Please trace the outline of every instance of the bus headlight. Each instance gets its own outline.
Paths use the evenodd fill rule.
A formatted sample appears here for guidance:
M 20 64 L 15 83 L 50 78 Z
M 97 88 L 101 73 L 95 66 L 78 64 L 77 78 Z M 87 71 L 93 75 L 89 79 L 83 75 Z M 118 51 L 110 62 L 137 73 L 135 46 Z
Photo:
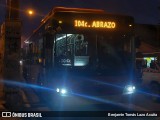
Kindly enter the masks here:
M 58 93 L 61 95 L 66 95 L 67 93 L 67 89 L 63 88 L 57 88 L 56 91 Z
M 124 94 L 131 94 L 135 93 L 136 89 L 137 88 L 133 85 L 127 85 L 126 87 L 125 85 Z
M 57 87 L 56 92 L 60 92 L 59 87 L 58 89 Z
M 61 92 L 62 94 L 66 94 L 67 93 L 66 89 L 62 89 Z

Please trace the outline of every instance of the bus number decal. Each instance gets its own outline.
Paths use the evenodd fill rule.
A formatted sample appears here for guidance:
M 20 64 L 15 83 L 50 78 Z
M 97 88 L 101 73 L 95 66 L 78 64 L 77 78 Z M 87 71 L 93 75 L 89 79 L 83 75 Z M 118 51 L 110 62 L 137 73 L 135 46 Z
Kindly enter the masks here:
M 83 20 L 75 20 L 75 26 L 78 27 L 87 27 L 87 22 Z
M 101 28 L 114 29 L 116 27 L 116 23 L 113 21 L 94 21 L 90 22 L 90 25 L 88 21 L 82 20 L 75 20 L 74 22 L 74 26 L 77 27 L 81 27 L 90 28 L 88 27 L 95 28 Z
M 71 60 L 69 59 L 61 59 L 61 62 L 64 63 L 71 63 Z

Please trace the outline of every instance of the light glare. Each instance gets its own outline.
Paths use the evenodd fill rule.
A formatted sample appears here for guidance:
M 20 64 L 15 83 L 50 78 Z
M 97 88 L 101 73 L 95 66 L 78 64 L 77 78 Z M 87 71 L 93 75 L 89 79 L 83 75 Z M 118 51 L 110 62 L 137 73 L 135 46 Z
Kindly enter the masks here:
M 65 88 L 64 90 L 63 88 L 61 91 L 62 94 L 65 94 L 66 92 Z
M 21 66 L 23 63 L 23 61 L 21 60 L 19 62 Z
M 59 88 L 57 88 L 56 91 L 59 92 L 60 92 Z
M 129 86 L 128 89 L 129 92 L 132 92 L 133 91 L 133 87 L 131 86 Z
M 28 10 L 28 14 L 31 15 L 33 15 L 33 10 Z

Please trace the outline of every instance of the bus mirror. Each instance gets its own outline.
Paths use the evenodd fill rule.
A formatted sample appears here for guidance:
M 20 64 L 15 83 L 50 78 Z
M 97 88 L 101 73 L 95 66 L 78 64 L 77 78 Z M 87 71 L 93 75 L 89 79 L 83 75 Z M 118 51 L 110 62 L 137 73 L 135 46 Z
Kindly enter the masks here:
M 140 37 L 136 37 L 135 40 L 135 48 L 139 48 L 141 45 L 141 41 Z

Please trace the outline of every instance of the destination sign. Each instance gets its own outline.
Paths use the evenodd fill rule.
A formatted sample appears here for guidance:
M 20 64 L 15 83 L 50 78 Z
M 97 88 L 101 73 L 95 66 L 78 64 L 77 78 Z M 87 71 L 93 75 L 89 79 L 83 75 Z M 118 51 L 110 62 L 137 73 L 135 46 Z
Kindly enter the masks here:
M 112 21 L 107 21 L 109 20 L 104 21 L 96 20 L 91 21 L 81 20 L 74 20 L 74 27 L 78 27 L 81 28 L 79 27 L 88 28 L 100 28 L 115 29 L 116 27 L 116 22 Z

